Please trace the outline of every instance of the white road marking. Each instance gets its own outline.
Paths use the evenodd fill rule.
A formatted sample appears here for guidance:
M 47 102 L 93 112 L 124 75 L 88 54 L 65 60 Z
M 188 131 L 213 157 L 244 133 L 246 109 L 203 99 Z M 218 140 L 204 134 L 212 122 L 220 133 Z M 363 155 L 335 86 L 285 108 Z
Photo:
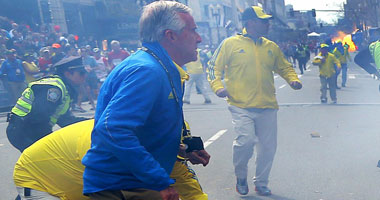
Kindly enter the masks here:
M 221 130 L 219 131 L 213 136 L 204 143 L 204 148 L 206 148 L 220 137 L 225 133 L 227 132 L 227 129 L 223 129 L 225 130 Z
M 285 85 L 287 84 L 284 84 L 280 86 L 279 89 L 281 89 L 287 86 Z
M 280 76 L 276 75 L 275 74 L 274 79 L 276 79 Z
M 356 78 L 355 75 L 351 74 L 349 74 L 348 77 L 350 79 L 355 79 Z

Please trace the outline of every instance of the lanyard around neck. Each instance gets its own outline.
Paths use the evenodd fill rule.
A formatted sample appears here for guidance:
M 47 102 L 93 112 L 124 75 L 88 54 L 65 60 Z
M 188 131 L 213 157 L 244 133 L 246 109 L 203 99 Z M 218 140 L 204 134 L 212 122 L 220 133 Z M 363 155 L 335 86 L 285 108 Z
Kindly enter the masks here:
M 155 58 L 160 64 L 165 71 L 169 80 L 170 84 L 172 88 L 172 91 L 178 106 L 179 106 L 180 110 L 182 110 L 180 105 L 178 96 L 175 89 L 174 84 L 171 77 L 169 72 L 167 68 L 161 60 L 154 52 L 149 49 L 145 47 L 142 47 L 142 50 L 146 52 Z M 181 112 L 182 114 L 182 131 L 183 133 L 181 134 L 187 133 L 188 130 L 187 129 L 184 120 L 183 112 Z
M 169 80 L 170 84 L 171 85 L 173 94 L 177 103 L 180 108 L 181 108 L 179 101 L 179 99 L 176 91 L 174 85 L 173 81 L 170 75 L 169 71 L 165 65 L 161 60 L 154 52 L 149 49 L 145 47 L 142 47 L 142 50 L 146 52 L 155 58 L 160 64 L 165 71 Z

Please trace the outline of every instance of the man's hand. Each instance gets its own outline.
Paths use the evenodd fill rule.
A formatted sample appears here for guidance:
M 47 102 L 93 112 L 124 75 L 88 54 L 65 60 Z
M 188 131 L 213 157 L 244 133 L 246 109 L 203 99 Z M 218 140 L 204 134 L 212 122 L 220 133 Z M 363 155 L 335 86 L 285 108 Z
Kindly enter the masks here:
M 197 164 L 203 164 L 201 165 L 205 166 L 209 163 L 210 157 L 210 155 L 205 150 L 201 150 L 199 151 L 195 151 L 187 153 L 186 156 L 192 164 L 196 165 Z
M 173 187 L 169 186 L 169 187 L 161 191 L 160 190 L 160 194 L 163 200 L 179 200 L 179 196 L 177 192 Z
M 216 91 L 216 95 L 219 97 L 224 98 L 225 97 L 229 97 L 229 94 L 226 88 L 222 88 L 224 89 L 220 89 Z
M 294 81 L 290 83 L 290 85 L 293 89 L 298 90 L 302 88 L 302 84 L 301 83 L 297 81 Z

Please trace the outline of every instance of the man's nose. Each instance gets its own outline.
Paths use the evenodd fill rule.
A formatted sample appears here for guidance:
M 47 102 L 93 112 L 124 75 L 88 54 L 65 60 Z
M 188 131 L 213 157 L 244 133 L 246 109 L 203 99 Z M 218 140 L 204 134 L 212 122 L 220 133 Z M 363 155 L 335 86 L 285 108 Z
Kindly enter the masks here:
M 201 43 L 202 41 L 202 40 L 201 36 L 197 33 L 197 43 Z

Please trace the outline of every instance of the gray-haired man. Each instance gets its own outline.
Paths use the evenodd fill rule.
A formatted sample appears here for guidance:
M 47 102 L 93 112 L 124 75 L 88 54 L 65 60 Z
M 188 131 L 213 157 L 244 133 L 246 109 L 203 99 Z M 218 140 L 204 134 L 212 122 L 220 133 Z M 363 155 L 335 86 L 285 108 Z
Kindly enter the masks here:
M 110 74 L 105 81 L 99 94 L 94 126 L 91 139 L 91 148 L 81 161 L 86 167 L 83 175 L 84 191 L 92 199 L 152 199 L 175 200 L 179 199 L 177 192 L 170 185 L 175 182 L 169 176 L 177 159 L 183 124 L 182 100 L 183 94 L 181 80 L 187 75 L 180 66 L 197 59 L 197 44 L 202 41 L 196 30 L 196 25 L 188 7 L 177 2 L 167 1 L 159 1 L 149 4 L 144 8 L 140 21 L 140 36 L 142 41 L 143 49 L 138 51 L 119 64 Z M 208 157 L 204 157 L 208 161 Z

